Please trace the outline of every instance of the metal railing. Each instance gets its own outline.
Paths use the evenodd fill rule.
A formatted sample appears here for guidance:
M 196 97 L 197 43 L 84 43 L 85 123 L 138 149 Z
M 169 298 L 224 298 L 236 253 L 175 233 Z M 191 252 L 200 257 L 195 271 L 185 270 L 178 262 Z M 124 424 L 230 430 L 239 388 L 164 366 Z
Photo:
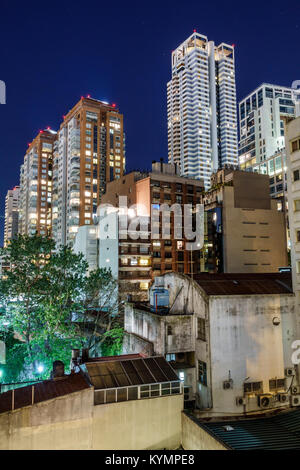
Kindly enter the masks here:
M 96 405 L 142 399 L 153 398 L 164 396 L 168 396 L 176 394 L 182 394 L 184 385 L 182 381 L 170 381 L 172 382 L 167 382 L 128 386 L 115 388 L 117 387 L 95 390 L 94 397 L 94 405 Z

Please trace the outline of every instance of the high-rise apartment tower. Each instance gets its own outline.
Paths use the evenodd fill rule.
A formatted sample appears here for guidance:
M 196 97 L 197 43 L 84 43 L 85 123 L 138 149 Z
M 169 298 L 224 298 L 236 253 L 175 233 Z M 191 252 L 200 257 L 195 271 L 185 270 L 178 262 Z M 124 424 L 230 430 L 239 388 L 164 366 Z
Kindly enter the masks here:
M 5 215 L 4 238 L 4 247 L 17 235 L 18 231 L 19 206 L 19 186 L 15 186 L 12 190 L 8 190 L 5 200 Z
M 172 52 L 172 79 L 167 83 L 168 107 L 168 158 L 170 163 L 174 163 L 180 166 L 181 175 L 198 179 L 203 178 L 206 188 L 210 187 L 210 174 L 226 164 L 231 165 L 238 165 L 237 123 L 234 46 L 222 43 L 218 47 L 204 35 L 195 32 Z
M 24 162 L 21 167 L 20 178 L 19 225 L 18 231 L 22 234 L 27 234 L 31 236 L 36 233 L 44 236 L 51 235 L 52 205 L 52 168 L 53 146 L 57 133 L 49 128 L 41 131 L 29 145 L 24 158 Z
M 125 166 L 125 140 L 123 130 L 123 115 L 118 112 L 115 104 L 110 105 L 104 102 L 95 99 L 82 97 L 78 103 L 69 111 L 60 127 L 54 152 L 53 205 L 53 237 L 58 245 L 73 244 L 79 226 L 92 224 L 102 195 L 105 191 L 106 183 L 122 176 Z

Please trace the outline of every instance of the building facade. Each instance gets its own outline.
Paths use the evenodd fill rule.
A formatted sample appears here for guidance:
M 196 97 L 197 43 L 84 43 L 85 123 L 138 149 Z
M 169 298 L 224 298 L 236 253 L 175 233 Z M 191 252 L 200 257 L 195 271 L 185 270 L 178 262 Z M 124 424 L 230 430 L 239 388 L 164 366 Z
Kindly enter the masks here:
M 300 117 L 286 122 L 285 132 L 287 159 L 287 172 L 288 194 L 289 222 L 289 228 L 291 244 L 291 261 L 293 277 L 293 287 L 297 297 L 297 305 L 300 309 L 300 301 L 299 297 L 300 287 Z
M 21 167 L 20 178 L 19 215 L 19 225 L 18 230 L 20 234 L 26 234 L 31 236 L 35 234 L 46 236 L 52 234 L 52 188 L 53 166 L 53 157 L 54 143 L 56 139 L 56 132 L 49 129 L 41 130 L 29 146 L 24 158 L 24 162 Z
M 148 358 L 137 355 L 87 359 L 81 363 L 76 372 L 58 377 L 29 386 L 0 394 L 0 449 L 4 450 L 112 450 L 121 450 L 178 449 L 181 442 L 181 412 L 183 408 L 183 398 L 182 387 L 176 373 L 163 357 Z
M 58 245 L 73 244 L 75 236 L 80 226 L 92 224 L 102 195 L 106 188 L 106 183 L 122 176 L 125 166 L 125 139 L 123 129 L 123 117 L 114 104 L 110 105 L 92 98 L 83 98 L 69 111 L 60 127 L 54 152 L 53 205 L 53 238 Z
M 6 246 L 12 239 L 16 237 L 18 233 L 19 211 L 19 197 L 20 187 L 16 185 L 12 190 L 8 190 L 5 200 L 5 214 L 4 237 L 4 246 Z
M 154 302 L 150 292 L 150 303 L 138 304 L 131 302 L 126 305 L 125 316 L 125 333 L 124 352 L 129 353 L 147 352 L 156 355 L 159 350 L 179 373 L 179 377 L 190 390 L 188 398 L 194 400 L 203 417 L 218 417 L 234 416 L 285 409 L 300 405 L 299 366 L 293 361 L 294 343 L 299 337 L 299 313 L 295 307 L 295 299 L 292 289 L 290 273 L 241 274 L 198 274 L 193 278 L 177 273 L 167 273 L 155 279 L 155 284 L 150 290 L 159 297 Z
M 120 196 L 127 197 L 127 207 L 129 211 L 129 218 L 135 216 L 148 218 L 149 222 L 148 229 L 151 234 L 151 239 L 145 236 L 141 241 L 144 250 L 148 247 L 148 251 L 141 252 L 140 255 L 151 254 L 152 277 L 168 271 L 175 271 L 192 274 L 203 271 L 204 263 L 203 254 L 201 248 L 192 250 L 187 249 L 188 238 L 184 230 L 185 206 L 190 205 L 191 211 L 195 210 L 196 206 L 200 202 L 201 194 L 204 190 L 203 180 L 198 180 L 180 176 L 178 167 L 174 164 L 166 164 L 161 161 L 152 163 L 152 171 L 147 173 L 131 172 L 119 180 L 108 184 L 106 193 L 101 201 L 118 208 Z M 177 204 L 181 212 L 180 220 L 170 213 L 170 219 L 163 219 L 163 212 L 164 205 L 171 207 Z M 131 257 L 125 255 L 122 264 L 125 277 L 126 268 L 137 261 Z M 177 227 L 182 230 L 181 235 L 176 231 Z M 169 231 L 169 235 L 163 231 Z M 125 240 L 121 243 L 125 245 Z
M 172 78 L 167 86 L 168 130 L 168 154 L 169 162 L 177 164 L 180 168 L 182 175 L 192 178 L 203 179 L 207 190 L 209 186 L 211 173 L 226 164 L 238 165 L 238 157 L 235 71 L 234 52 L 234 46 L 223 43 L 217 46 L 204 35 L 195 32 L 172 52 Z
M 204 249 L 204 255 L 205 263 L 203 271 L 231 273 L 260 272 L 277 272 L 280 267 L 288 266 L 286 232 L 286 219 L 283 205 L 269 196 L 269 177 L 264 175 L 225 168 L 212 175 L 211 189 L 203 194 L 201 200 L 204 205 L 206 218 Z
M 239 126 L 240 130 L 239 151 L 239 161 L 241 169 L 252 170 L 254 167 L 256 172 L 259 166 L 263 173 L 272 176 L 279 167 L 279 158 L 275 159 L 275 169 L 273 165 L 272 157 L 282 151 L 285 147 L 284 128 L 284 122 L 285 118 L 293 117 L 297 114 L 297 109 L 296 105 L 300 97 L 300 91 L 292 88 L 263 83 L 239 103 Z

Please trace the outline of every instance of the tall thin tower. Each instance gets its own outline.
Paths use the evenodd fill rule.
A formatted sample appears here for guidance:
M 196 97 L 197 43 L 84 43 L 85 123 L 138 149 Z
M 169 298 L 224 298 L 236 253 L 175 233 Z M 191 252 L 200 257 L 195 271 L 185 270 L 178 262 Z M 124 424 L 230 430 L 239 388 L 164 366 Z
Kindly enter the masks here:
M 217 46 L 205 36 L 195 32 L 172 52 L 172 80 L 167 84 L 168 106 L 168 158 L 170 163 L 177 163 L 180 167 L 181 175 L 198 179 L 203 178 L 207 189 L 210 185 L 210 174 L 226 164 L 233 165 L 238 165 L 236 95 L 234 54 L 234 47 L 223 43 Z

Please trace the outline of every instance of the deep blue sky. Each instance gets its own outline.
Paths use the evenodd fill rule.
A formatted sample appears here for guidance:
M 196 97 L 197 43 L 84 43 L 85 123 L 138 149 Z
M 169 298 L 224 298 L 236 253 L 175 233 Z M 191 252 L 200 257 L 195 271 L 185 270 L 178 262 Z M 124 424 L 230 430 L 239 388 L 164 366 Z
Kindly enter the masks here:
M 123 114 L 127 141 L 127 169 L 150 167 L 152 159 L 167 158 L 166 98 L 166 84 L 170 77 L 171 52 L 195 29 L 217 43 L 225 41 L 236 46 L 236 74 L 238 100 L 264 81 L 289 86 L 294 79 L 300 79 L 300 1 L 210 1 L 192 0 L 188 1 L 164 0 L 147 2 L 143 1 L 105 1 L 72 2 L 63 0 L 47 2 L 17 2 L 2 0 L 0 10 L 0 79 L 7 83 L 7 105 L 0 105 L 0 215 L 4 215 L 4 200 L 7 189 L 19 183 L 19 170 L 27 145 L 39 130 L 47 126 L 57 129 L 63 116 L 81 96 L 89 94 L 93 97 L 116 103 Z M 2 219 L 0 219 L 0 245 L 2 241 Z

